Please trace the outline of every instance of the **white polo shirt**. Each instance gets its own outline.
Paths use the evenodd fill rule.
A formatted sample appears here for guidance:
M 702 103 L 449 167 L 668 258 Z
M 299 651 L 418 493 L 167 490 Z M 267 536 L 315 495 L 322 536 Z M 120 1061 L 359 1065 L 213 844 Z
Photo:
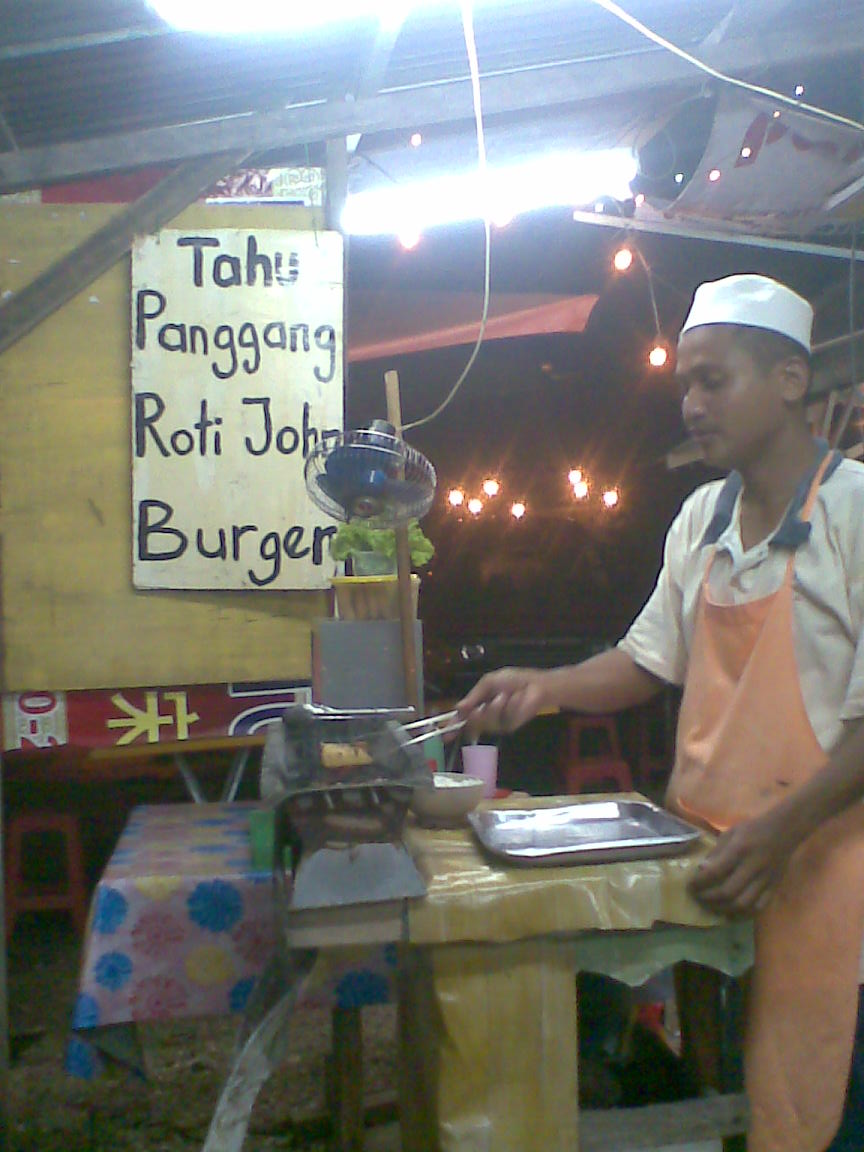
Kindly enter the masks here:
M 716 558 L 710 574 L 711 597 L 721 603 L 741 603 L 764 596 L 780 587 L 791 547 L 795 547 L 793 628 L 798 671 L 807 713 L 818 741 L 829 752 L 842 736 L 843 722 L 864 717 L 864 492 L 864 465 L 834 455 L 811 512 L 809 532 L 798 516 L 812 475 L 803 479 L 777 531 L 746 551 L 742 546 L 739 525 L 741 479 L 735 476 L 703 485 L 687 498 L 666 537 L 663 566 L 651 597 L 618 646 L 638 664 L 669 683 L 684 684 L 701 583 L 716 540 Z

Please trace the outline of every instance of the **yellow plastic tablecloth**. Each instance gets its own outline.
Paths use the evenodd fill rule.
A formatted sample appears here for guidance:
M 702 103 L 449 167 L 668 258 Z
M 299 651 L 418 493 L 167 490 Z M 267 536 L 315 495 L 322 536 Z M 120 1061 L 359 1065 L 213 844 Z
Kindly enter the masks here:
M 408 929 L 411 948 L 423 948 L 433 993 L 427 1044 L 435 1054 L 433 1077 L 441 1152 L 573 1152 L 578 1147 L 575 970 L 600 970 L 634 984 L 676 960 L 689 957 L 736 975 L 747 968 L 752 959 L 750 926 L 723 922 L 705 912 L 685 891 L 688 879 L 712 845 L 706 835 L 686 854 L 662 859 L 561 867 L 507 866 L 482 851 L 469 828 L 434 832 L 411 824 L 405 837 L 429 888 L 426 898 L 410 903 Z M 601 799 L 587 796 L 513 801 L 509 807 L 540 807 Z

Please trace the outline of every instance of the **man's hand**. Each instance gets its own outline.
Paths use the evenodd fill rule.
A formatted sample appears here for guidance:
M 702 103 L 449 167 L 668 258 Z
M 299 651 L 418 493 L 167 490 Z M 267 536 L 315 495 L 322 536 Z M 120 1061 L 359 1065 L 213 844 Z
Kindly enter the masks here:
M 547 687 L 549 673 L 543 670 L 523 668 L 503 668 L 483 676 L 457 706 L 460 717 L 465 721 L 469 736 L 481 732 L 511 732 L 535 717 L 549 703 Z
M 715 847 L 700 867 L 690 884 L 690 890 L 694 897 L 710 911 L 732 917 L 752 917 L 768 904 L 798 840 L 790 838 L 789 829 L 774 811 L 745 822 L 721 835 Z

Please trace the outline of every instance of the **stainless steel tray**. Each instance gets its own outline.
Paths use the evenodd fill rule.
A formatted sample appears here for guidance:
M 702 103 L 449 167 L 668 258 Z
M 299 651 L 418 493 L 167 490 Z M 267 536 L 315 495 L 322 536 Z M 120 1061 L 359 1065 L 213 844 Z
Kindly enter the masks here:
M 674 855 L 684 850 L 700 837 L 700 830 L 648 801 L 618 801 L 610 799 L 543 809 L 506 809 L 476 811 L 469 814 L 468 819 L 482 845 L 492 853 L 514 863 L 548 865 L 609 862 Z

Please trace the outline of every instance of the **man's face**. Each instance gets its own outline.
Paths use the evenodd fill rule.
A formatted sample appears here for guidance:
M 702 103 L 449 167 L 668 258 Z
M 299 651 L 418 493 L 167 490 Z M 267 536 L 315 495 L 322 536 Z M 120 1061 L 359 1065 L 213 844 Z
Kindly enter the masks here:
M 735 326 L 714 325 L 691 329 L 680 338 L 675 375 L 681 394 L 683 420 L 688 431 L 700 446 L 706 464 L 722 469 L 745 468 L 760 457 L 789 416 L 776 370 L 762 370 L 736 335 Z

